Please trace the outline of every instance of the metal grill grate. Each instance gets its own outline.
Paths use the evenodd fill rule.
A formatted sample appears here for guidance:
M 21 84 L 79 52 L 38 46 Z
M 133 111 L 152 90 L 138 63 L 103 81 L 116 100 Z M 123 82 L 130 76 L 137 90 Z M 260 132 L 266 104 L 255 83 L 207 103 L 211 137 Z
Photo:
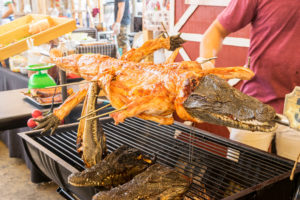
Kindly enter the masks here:
M 136 118 L 126 119 L 126 122 L 116 126 L 111 120 L 103 124 L 103 126 L 107 139 L 107 144 L 109 152 L 114 150 L 123 144 L 138 148 L 150 154 L 156 154 L 158 162 L 175 168 L 180 172 L 190 177 L 193 177 L 193 183 L 185 197 L 192 199 L 220 199 L 228 197 L 233 198 L 237 198 L 245 195 L 272 182 L 278 181 L 287 177 L 293 167 L 293 163 L 275 156 L 244 146 L 240 146 L 235 143 L 198 129 L 176 124 L 169 126 L 158 125 L 154 122 L 141 120 Z M 76 126 L 72 129 L 60 129 L 54 136 L 41 136 L 33 138 L 39 143 L 79 170 L 84 170 L 84 164 L 77 154 L 75 145 L 76 139 Z M 227 152 L 230 147 L 230 154 Z
M 80 45 L 76 46 L 76 53 L 78 54 L 82 54 L 91 53 L 105 55 L 115 58 L 116 56 L 116 45 L 114 44 L 92 44 L 94 45 L 82 46 Z
M 81 27 L 82 28 L 78 28 L 71 33 L 87 33 L 89 37 L 91 37 L 95 39 L 99 38 L 97 36 L 98 31 L 96 30 L 98 29 L 93 28 Z

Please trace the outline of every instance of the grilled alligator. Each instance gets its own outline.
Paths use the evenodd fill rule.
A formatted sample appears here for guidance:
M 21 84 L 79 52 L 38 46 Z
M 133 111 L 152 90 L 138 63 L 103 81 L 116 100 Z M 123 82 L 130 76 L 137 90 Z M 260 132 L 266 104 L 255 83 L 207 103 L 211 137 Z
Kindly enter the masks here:
M 71 174 L 68 178 L 69 185 L 78 186 L 102 186 L 106 188 L 114 187 L 127 182 L 133 178 L 136 175 L 142 172 L 154 163 L 154 159 L 151 159 L 149 155 L 146 155 L 139 150 L 123 145 L 115 151 L 110 154 L 99 163 L 95 165 L 90 168 L 85 169 L 84 171 Z
M 104 95 L 108 98 L 113 107 L 120 110 L 118 112 L 111 114 L 117 124 L 130 117 L 138 117 L 147 120 L 151 120 L 163 124 L 171 124 L 174 122 L 173 113 L 176 112 L 180 119 L 198 122 L 202 122 L 202 118 L 196 118 L 190 115 L 185 108 L 184 103 L 194 91 L 198 89 L 198 84 L 201 78 L 209 74 L 213 74 L 225 79 L 238 78 L 248 80 L 252 78 L 254 74 L 251 70 L 244 67 L 228 67 L 224 68 L 202 69 L 201 64 L 194 61 L 171 62 L 159 64 L 147 63 L 139 63 L 144 57 L 158 49 L 163 48 L 170 49 L 172 38 L 161 38 L 145 42 L 140 48 L 132 50 L 123 55 L 121 59 L 115 59 L 107 56 L 96 54 L 76 54 L 63 57 L 60 51 L 56 49 L 52 49 L 50 53 L 52 61 L 61 69 L 78 74 L 87 80 L 97 81 L 102 90 Z M 53 115 L 57 118 L 61 119 L 68 115 L 75 105 L 73 102 L 80 102 L 74 97 L 54 111 Z M 242 114 L 231 112 L 233 120 L 239 120 L 239 123 L 232 123 L 233 128 L 244 128 L 245 126 L 241 126 L 243 120 L 239 119 Z M 276 116 L 268 114 L 262 118 L 274 128 L 272 121 Z M 246 127 L 251 130 L 270 131 L 270 129 L 266 130 L 257 123 L 256 127 L 251 126 Z M 257 107 L 250 106 L 244 103 L 244 108 L 249 110 L 249 112 L 256 112 Z M 206 115 L 215 114 L 212 108 Z M 211 87 L 203 88 L 208 91 Z M 258 102 L 254 105 L 261 107 Z M 236 95 L 227 94 L 235 98 Z M 67 112 L 59 112 L 64 109 Z M 202 99 L 198 98 L 199 104 Z M 276 113 L 273 109 L 272 114 Z M 265 114 L 260 112 L 261 116 Z M 213 103 L 210 108 L 214 106 Z
M 109 191 L 103 191 L 98 193 L 94 195 L 93 200 L 156 200 L 179 200 L 183 199 L 184 193 L 188 190 L 190 183 L 189 179 L 180 174 L 175 170 L 165 166 L 158 164 L 154 164 L 147 169 L 143 172 L 137 175 L 129 182 L 118 187 L 113 188 Z
M 78 153 L 81 155 L 86 167 L 90 167 L 99 163 L 106 154 L 106 148 L 105 135 L 98 119 L 87 120 L 86 118 L 82 118 L 79 123 L 76 145 Z M 99 90 L 97 82 L 93 82 L 89 84 L 89 88 L 83 88 L 79 91 L 68 98 L 58 109 L 41 119 L 35 119 L 39 124 L 35 129 L 44 128 L 43 133 L 51 129 L 50 135 L 51 133 L 52 135 L 59 124 L 70 112 L 75 106 L 84 100 L 84 105 L 82 111 L 82 116 L 88 116 L 91 118 L 97 114 L 93 112 L 95 109 Z M 161 38 L 146 42 L 147 44 L 137 50 L 133 49 L 122 57 L 123 60 L 138 62 L 156 50 L 162 48 L 173 50 L 180 46 L 184 41 L 178 36 L 173 36 L 169 38 Z M 74 73 L 82 73 L 83 77 L 88 79 L 97 78 L 97 71 L 102 59 L 98 60 L 96 55 L 96 61 L 93 56 L 81 63 L 84 67 Z M 78 69 L 76 62 L 69 63 L 75 70 Z M 175 54 L 169 58 L 171 60 L 176 58 Z M 104 56 L 104 58 L 109 58 L 108 56 Z M 97 56 L 103 57 L 101 54 Z M 63 60 L 62 62 L 66 64 Z
M 117 59 L 102 55 L 96 54 L 75 54 L 64 57 L 61 51 L 53 48 L 50 53 L 52 61 L 61 69 L 78 74 L 85 79 L 91 81 L 96 81 L 103 93 L 109 100 L 112 106 L 118 110 L 110 115 L 114 119 L 116 124 L 123 122 L 126 118 L 133 117 L 138 117 L 146 120 L 150 120 L 167 125 L 174 123 L 173 113 L 176 112 L 181 119 L 198 122 L 207 121 L 211 123 L 226 125 L 236 128 L 240 128 L 255 131 L 270 131 L 276 128 L 273 121 L 275 117 L 275 110 L 247 96 L 243 96 L 243 100 L 250 99 L 246 101 L 239 101 L 238 106 L 233 99 L 243 95 L 237 91 L 229 89 L 225 96 L 223 91 L 218 90 L 220 95 L 216 93 L 217 98 L 231 99 L 229 102 L 220 100 L 217 105 L 214 102 L 202 101 L 210 98 L 201 96 L 201 94 L 210 95 L 213 93 L 204 93 L 208 90 L 214 89 L 215 79 L 211 79 L 211 86 L 207 84 L 199 84 L 204 76 L 213 74 L 225 79 L 236 78 L 249 80 L 255 75 L 251 70 L 243 67 L 232 67 L 208 69 L 206 70 L 202 68 L 200 63 L 193 61 L 174 62 L 175 54 L 165 63 L 160 64 L 146 63 L 139 63 L 146 56 L 161 48 L 172 50 L 180 46 L 183 41 L 180 37 L 171 37 L 169 38 L 159 38 L 145 42 L 140 48 L 132 50 L 123 55 L 121 59 Z M 51 128 L 53 133 L 60 121 L 66 117 L 74 107 L 82 101 L 89 94 L 86 89 L 82 89 L 77 93 L 71 96 L 58 108 L 48 116 L 42 119 L 35 120 L 42 123 L 36 128 L 43 128 L 45 132 Z M 100 131 L 100 137 L 95 137 L 95 122 L 89 123 L 92 127 L 84 127 L 88 124 L 81 121 L 79 126 L 86 130 L 93 130 L 92 136 L 90 131 L 77 130 L 79 131 L 77 142 L 79 152 L 86 147 L 95 148 L 100 146 L 101 150 L 99 152 L 105 154 L 105 148 L 102 142 L 106 140 Z M 90 151 L 85 154 L 84 160 L 87 167 L 94 165 L 99 160 L 99 155 L 95 155 L 95 151 Z M 200 102 L 193 102 L 200 105 L 206 103 L 208 109 L 193 108 L 188 105 L 192 100 Z M 238 107 L 242 105 L 242 109 L 235 109 L 228 113 L 226 108 L 222 108 L 222 103 L 228 104 L 224 107 Z M 258 124 L 249 124 L 249 120 L 256 120 L 262 122 Z M 93 139 L 85 140 L 83 138 L 93 136 Z M 221 106 L 218 111 L 214 106 Z M 257 113 L 252 116 L 248 113 Z M 229 123 L 228 120 L 235 121 Z M 193 113 L 190 109 L 194 109 Z M 202 114 L 205 110 L 206 114 Z M 201 93 L 200 90 L 205 90 Z

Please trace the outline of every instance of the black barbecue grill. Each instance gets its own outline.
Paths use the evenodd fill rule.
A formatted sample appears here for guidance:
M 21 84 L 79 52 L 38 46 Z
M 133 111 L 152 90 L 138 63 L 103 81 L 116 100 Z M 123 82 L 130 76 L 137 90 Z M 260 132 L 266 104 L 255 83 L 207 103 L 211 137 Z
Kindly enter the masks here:
M 176 123 L 170 126 L 159 125 L 153 122 L 135 118 L 131 118 L 116 126 L 111 119 L 102 120 L 103 126 L 107 139 L 108 152 L 110 152 L 116 149 L 123 144 L 137 148 L 147 153 L 156 155 L 159 163 L 175 168 L 181 173 L 194 178 L 190 188 L 186 194 L 187 199 L 291 199 L 296 192 L 299 175 L 300 167 L 297 168 L 294 181 L 290 181 L 289 178 L 294 162 L 283 158 L 278 157 L 250 147 L 180 123 Z M 22 137 L 27 150 L 32 160 L 41 170 L 46 175 L 60 186 L 59 192 L 64 193 L 65 197 L 71 199 L 75 196 L 81 199 L 91 199 L 94 194 L 98 192 L 101 188 L 91 187 L 85 188 L 73 187 L 67 183 L 67 178 L 70 173 L 83 170 L 84 166 L 83 162 L 77 153 L 75 148 L 77 124 L 71 124 L 60 127 L 54 136 L 41 136 L 39 131 L 24 132 L 19 134 Z M 231 150 L 229 155 L 228 149 Z

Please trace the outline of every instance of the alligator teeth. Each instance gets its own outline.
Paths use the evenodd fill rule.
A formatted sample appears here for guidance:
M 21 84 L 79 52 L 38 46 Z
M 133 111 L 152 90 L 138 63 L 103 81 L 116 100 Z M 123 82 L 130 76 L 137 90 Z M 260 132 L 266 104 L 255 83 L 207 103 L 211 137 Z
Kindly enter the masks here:
M 219 120 L 229 122 L 232 124 L 237 126 L 238 127 L 245 128 L 249 130 L 257 129 L 255 130 L 258 131 L 271 132 L 277 129 L 277 125 L 273 125 L 268 122 L 262 122 L 255 120 L 239 120 L 234 117 L 230 116 L 221 115 L 213 113 L 210 113 L 210 115 Z

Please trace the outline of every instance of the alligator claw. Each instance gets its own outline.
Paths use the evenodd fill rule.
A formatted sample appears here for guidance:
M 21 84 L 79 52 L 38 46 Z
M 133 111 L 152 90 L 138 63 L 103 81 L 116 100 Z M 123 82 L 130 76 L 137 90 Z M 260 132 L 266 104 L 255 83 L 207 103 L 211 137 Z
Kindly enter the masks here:
M 177 34 L 179 35 L 171 36 L 170 39 L 170 48 L 169 50 L 173 51 L 178 48 L 181 47 L 182 44 L 186 42 L 185 40 L 180 37 L 181 33 Z
M 51 129 L 50 135 L 52 135 L 60 123 L 60 122 L 59 118 L 52 113 L 40 119 L 34 119 L 34 121 L 39 123 L 38 126 L 35 127 L 34 130 L 41 129 L 43 129 L 41 133 L 42 134 L 46 133 L 47 131 Z

